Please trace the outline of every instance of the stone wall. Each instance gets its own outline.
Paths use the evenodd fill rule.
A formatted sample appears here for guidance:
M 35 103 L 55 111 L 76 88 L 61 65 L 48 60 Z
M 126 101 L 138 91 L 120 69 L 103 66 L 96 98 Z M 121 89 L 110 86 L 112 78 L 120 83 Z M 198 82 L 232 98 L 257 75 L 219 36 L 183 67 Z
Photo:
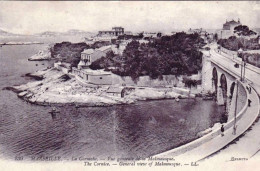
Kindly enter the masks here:
M 132 78 L 128 76 L 124 77 L 119 76 L 114 74 L 111 75 L 112 83 L 112 84 L 117 85 L 135 86 L 142 86 L 146 87 L 150 86 L 152 87 L 161 86 L 165 87 L 166 86 L 171 86 L 184 87 L 184 83 L 182 83 L 183 78 L 181 77 L 183 76 L 177 77 L 173 75 L 164 75 L 162 80 L 156 79 L 152 79 L 148 76 L 141 76 L 136 82 L 132 80 Z

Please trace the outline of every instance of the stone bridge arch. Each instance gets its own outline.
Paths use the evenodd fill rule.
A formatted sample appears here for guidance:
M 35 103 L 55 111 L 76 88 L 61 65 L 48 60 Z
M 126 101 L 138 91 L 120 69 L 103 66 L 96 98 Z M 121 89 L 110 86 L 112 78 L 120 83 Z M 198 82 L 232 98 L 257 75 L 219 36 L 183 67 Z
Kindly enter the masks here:
M 232 99 L 235 87 L 236 83 L 234 82 L 232 82 L 230 88 L 230 96 L 229 94 L 230 99 Z
M 234 81 L 235 83 L 236 78 L 225 71 L 221 68 L 215 65 L 213 65 L 212 68 L 212 91 L 215 93 L 216 97 L 216 102 L 220 105 L 224 105 L 226 113 L 228 113 L 231 103 L 231 98 L 233 94 L 235 85 Z
M 227 86 L 227 79 L 225 75 L 226 74 L 221 74 L 220 81 L 220 87 L 222 90 L 223 97 L 225 102 L 227 98 L 228 97 L 227 90 L 228 89 Z
M 217 95 L 218 85 L 218 73 L 216 67 L 214 67 L 212 71 L 212 86 L 214 94 Z

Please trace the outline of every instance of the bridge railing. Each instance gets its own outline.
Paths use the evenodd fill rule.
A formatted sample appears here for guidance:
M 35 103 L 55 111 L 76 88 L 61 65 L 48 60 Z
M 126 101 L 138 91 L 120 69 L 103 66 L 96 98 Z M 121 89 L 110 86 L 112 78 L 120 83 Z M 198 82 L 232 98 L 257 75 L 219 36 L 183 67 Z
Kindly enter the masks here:
M 207 142 L 221 134 L 221 131 L 219 127 L 211 132 L 189 143 L 171 150 L 155 155 L 156 157 L 168 155 L 175 156 L 182 154 L 195 148 Z M 246 101 L 241 111 L 238 112 L 236 119 L 236 121 L 239 121 L 246 112 L 248 105 L 248 101 L 249 95 L 247 91 L 246 90 L 244 83 L 243 83 L 239 81 L 238 82 L 244 90 L 246 93 Z M 234 118 L 224 125 L 225 130 L 229 129 L 234 126 L 235 118 Z
M 242 62 L 242 58 L 237 57 L 237 56 L 236 52 L 232 52 L 231 54 L 231 51 L 226 49 L 222 47 L 220 48 L 223 50 L 214 49 L 216 53 L 218 53 L 225 57 L 230 59 L 237 63 L 241 64 Z M 247 62 L 246 63 L 246 69 L 248 69 L 258 74 L 260 74 L 260 68 L 256 66 L 254 66 L 254 65 Z

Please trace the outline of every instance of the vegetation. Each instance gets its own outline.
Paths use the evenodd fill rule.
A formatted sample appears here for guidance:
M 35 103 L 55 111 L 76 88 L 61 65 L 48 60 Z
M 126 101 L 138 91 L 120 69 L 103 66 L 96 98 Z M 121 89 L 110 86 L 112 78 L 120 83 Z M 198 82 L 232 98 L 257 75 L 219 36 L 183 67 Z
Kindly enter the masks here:
M 250 36 L 258 34 L 257 33 L 249 29 L 248 26 L 244 25 L 238 25 L 240 26 L 236 26 L 234 29 L 234 33 L 235 33 L 240 36 Z
M 141 44 L 137 41 L 133 41 L 129 43 L 124 51 L 122 56 L 116 55 L 112 53 L 109 53 L 106 58 L 102 58 L 92 63 L 91 68 L 94 69 L 106 68 L 107 69 L 113 67 L 111 70 L 114 73 L 123 76 L 131 76 L 133 80 L 139 79 L 139 76 L 149 75 L 153 79 L 157 78 L 162 79 L 162 75 L 170 75 L 195 74 L 201 69 L 202 65 L 202 54 L 198 49 L 205 45 L 204 42 L 197 33 L 193 34 L 188 34 L 181 32 L 171 36 L 164 36 L 151 42 L 147 44 Z
M 111 45 L 111 43 L 107 41 L 97 41 L 99 42 L 95 42 L 92 46 L 91 44 L 91 48 L 95 49 L 98 48 L 103 47 L 101 46 L 106 46 Z
M 134 39 L 135 40 L 144 38 L 143 37 L 143 33 L 139 33 L 138 35 L 120 35 L 118 36 L 118 40 L 125 40 Z
M 106 46 L 111 44 L 112 43 L 101 41 L 97 42 L 94 43 L 94 44 L 90 46 L 83 42 L 81 43 L 75 43 L 67 42 L 57 43 L 50 49 L 52 57 L 58 59 L 62 62 L 70 63 L 71 65 L 71 67 L 76 67 L 80 60 L 82 50 L 83 51 L 85 50 L 83 49 L 94 48 L 92 49 L 103 47 L 101 46 Z
M 248 38 L 251 36 L 257 35 L 257 33 L 249 29 L 249 27 L 245 25 L 239 25 L 234 28 L 234 33 L 238 36 L 232 36 L 227 39 L 220 39 L 218 42 L 218 44 L 227 49 L 230 50 L 236 51 L 241 48 L 245 50 L 255 50 L 260 49 L 260 45 L 258 43 L 258 37 L 256 38 Z
M 188 78 L 184 78 L 183 80 L 183 84 L 184 83 L 186 87 L 190 88 L 193 87 L 197 87 L 198 83 L 198 82 L 199 81 Z
M 245 62 L 260 68 L 260 54 L 254 53 L 253 54 L 247 53 L 243 53 L 242 55 L 242 59 L 243 58 Z
M 232 36 L 227 39 L 220 39 L 217 43 L 223 47 L 229 50 L 237 51 L 238 50 L 241 48 L 245 50 L 256 50 L 260 49 L 260 45 L 258 43 L 258 38 L 254 38 L 250 39 L 249 40 L 242 37 L 238 38 L 236 36 Z
M 80 60 L 81 52 L 86 48 L 91 48 L 85 43 L 77 43 L 63 42 L 61 43 L 56 43 L 52 48 L 51 46 L 50 52 L 51 50 L 51 55 L 53 58 L 57 58 L 63 62 L 65 62 L 70 63 L 72 67 L 76 67 Z

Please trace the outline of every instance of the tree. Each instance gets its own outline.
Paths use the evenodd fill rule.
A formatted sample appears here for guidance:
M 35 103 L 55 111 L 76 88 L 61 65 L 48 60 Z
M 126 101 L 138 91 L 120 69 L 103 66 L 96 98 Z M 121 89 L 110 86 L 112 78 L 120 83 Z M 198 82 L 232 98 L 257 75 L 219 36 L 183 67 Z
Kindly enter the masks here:
M 257 33 L 249 29 L 249 27 L 245 25 L 238 25 L 240 26 L 236 26 L 234 29 L 234 33 L 236 33 L 240 36 L 247 36 L 256 35 Z
M 82 42 L 83 43 L 75 43 L 67 42 L 63 42 L 61 43 L 57 43 L 52 47 L 50 48 L 51 56 L 54 58 L 61 58 L 61 61 L 64 62 L 70 63 L 72 67 L 76 67 L 79 62 L 81 57 L 81 52 L 85 49 L 89 48 L 89 44 L 88 46 L 87 44 Z
M 109 52 L 105 57 L 98 60 L 92 63 L 90 67 L 95 69 L 112 67 L 115 68 L 110 70 L 114 73 L 123 76 L 130 76 L 134 80 L 138 79 L 141 76 L 148 75 L 152 79 L 162 79 L 164 75 L 172 75 L 191 74 L 195 74 L 201 69 L 202 65 L 202 54 L 199 50 L 199 48 L 204 46 L 205 44 L 198 34 L 188 34 L 181 32 L 171 36 L 162 36 L 161 38 L 155 39 L 153 41 L 146 44 L 141 44 L 137 41 L 134 40 L 127 45 L 124 51 L 122 56 L 116 55 L 112 52 Z

